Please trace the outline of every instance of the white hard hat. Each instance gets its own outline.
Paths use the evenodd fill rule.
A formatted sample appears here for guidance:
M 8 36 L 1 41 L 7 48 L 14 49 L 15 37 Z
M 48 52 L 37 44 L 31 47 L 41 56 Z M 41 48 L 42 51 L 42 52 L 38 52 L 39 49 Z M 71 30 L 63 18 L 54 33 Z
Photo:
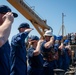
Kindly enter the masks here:
M 47 30 L 44 34 L 44 36 L 53 36 L 53 34 L 51 30 Z

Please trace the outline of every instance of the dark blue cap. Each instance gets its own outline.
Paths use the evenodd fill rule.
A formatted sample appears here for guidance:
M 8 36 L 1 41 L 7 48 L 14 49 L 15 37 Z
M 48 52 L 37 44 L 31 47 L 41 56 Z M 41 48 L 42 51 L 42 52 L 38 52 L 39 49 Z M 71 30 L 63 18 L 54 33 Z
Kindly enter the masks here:
M 21 26 L 18 27 L 18 29 L 23 28 L 30 28 L 29 24 L 27 23 L 23 23 L 19 25 Z
M 66 39 L 64 42 L 64 45 L 67 45 L 70 41 Z
M 58 40 L 62 40 L 63 38 L 63 36 L 59 36 L 55 39 Z
M 8 12 L 12 12 L 14 17 L 17 17 L 19 15 L 15 13 L 11 11 L 11 10 L 8 6 L 4 5 L 0 5 L 0 13 L 4 14 Z
M 39 40 L 39 37 L 37 36 L 31 36 L 31 41 L 35 40 Z

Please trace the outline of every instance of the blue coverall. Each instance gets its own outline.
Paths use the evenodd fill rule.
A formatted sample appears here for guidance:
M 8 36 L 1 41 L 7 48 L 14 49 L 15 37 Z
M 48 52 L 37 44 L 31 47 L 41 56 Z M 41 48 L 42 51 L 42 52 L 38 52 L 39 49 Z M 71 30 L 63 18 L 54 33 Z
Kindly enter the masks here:
M 46 49 L 44 46 L 44 44 L 47 42 L 45 41 L 44 41 L 41 46 L 42 56 L 43 54 L 43 60 L 45 58 L 43 65 L 44 71 L 44 75 L 54 75 L 54 71 L 53 70 L 55 67 L 55 61 L 53 60 L 50 61 L 47 59 L 51 58 L 49 59 L 53 58 L 49 55 L 50 51 L 51 53 L 52 47 Z M 50 56 L 50 57 L 49 58 L 49 56 Z
M 12 58 L 11 66 L 12 64 L 11 69 L 11 75 L 27 75 L 27 63 L 26 52 L 25 39 L 28 35 L 28 32 L 23 32 L 21 33 L 16 34 L 18 35 L 13 36 L 11 43 L 11 60 Z
M 40 54 L 36 56 L 33 55 L 33 53 L 35 49 L 32 47 L 28 49 L 28 60 L 30 68 L 29 70 L 29 74 L 27 75 L 43 75 L 43 59 L 41 54 Z
M 0 48 L 0 75 L 10 75 L 10 46 L 8 42 L 8 41 L 1 47 Z

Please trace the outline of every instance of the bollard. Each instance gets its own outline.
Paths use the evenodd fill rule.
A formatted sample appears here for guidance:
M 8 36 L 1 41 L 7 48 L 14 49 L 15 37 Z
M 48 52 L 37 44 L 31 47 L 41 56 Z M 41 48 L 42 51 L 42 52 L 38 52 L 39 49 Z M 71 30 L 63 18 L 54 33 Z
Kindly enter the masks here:
M 54 69 L 53 72 L 54 70 L 54 75 L 64 75 L 65 73 L 66 72 L 62 69 Z
M 76 71 L 74 66 L 70 65 L 69 70 L 65 72 L 65 75 L 76 75 L 75 73 Z
M 75 75 L 75 71 L 68 71 L 64 74 L 67 75 Z

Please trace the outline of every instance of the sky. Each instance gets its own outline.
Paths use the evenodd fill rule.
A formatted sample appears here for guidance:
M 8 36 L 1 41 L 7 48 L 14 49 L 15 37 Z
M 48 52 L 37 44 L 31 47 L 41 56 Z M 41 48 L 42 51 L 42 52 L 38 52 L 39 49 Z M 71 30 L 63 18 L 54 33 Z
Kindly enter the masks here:
M 69 33 L 75 32 L 74 33 L 76 32 L 76 0 L 24 0 L 24 2 L 28 3 L 31 8 L 32 6 L 37 13 L 39 17 L 40 16 L 41 19 L 42 17 L 42 20 L 47 20 L 47 26 L 48 24 L 51 28 L 52 26 L 53 32 L 53 34 L 57 36 L 57 35 L 61 34 L 61 29 L 60 31 L 62 24 L 62 13 L 64 13 L 64 15 L 65 15 L 63 19 L 65 28 L 65 30 L 64 34 L 67 35 Z M 12 11 L 17 13 L 18 15 L 18 17 L 14 19 L 14 21 L 12 25 L 11 34 L 10 32 L 9 42 L 11 40 L 12 36 L 18 33 L 18 27 L 21 23 L 25 22 L 29 23 L 31 28 L 34 28 L 34 30 L 28 35 L 35 35 L 40 36 L 38 32 L 37 31 L 34 27 L 29 20 L 25 19 L 27 18 L 25 17 L 18 11 L 17 12 L 17 8 L 16 10 L 7 0 L 0 0 L 0 5 L 6 5 L 10 7 Z

